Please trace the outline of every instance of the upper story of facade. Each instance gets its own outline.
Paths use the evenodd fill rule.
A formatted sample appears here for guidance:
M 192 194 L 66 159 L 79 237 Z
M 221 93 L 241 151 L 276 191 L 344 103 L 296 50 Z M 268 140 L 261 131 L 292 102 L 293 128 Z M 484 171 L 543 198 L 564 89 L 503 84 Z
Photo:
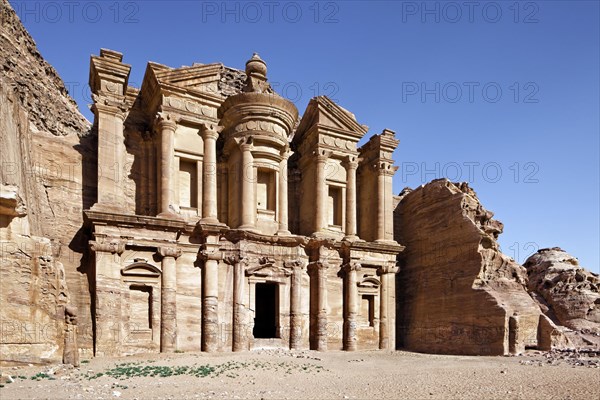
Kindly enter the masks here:
M 246 230 L 265 235 L 297 235 L 386 242 L 393 242 L 393 206 L 392 177 L 395 171 L 392 154 L 399 142 L 392 131 L 386 129 L 359 148 L 358 144 L 369 128 L 358 123 L 354 115 L 324 96 L 311 99 L 301 119 L 294 104 L 274 92 L 268 82 L 266 63 L 255 54 L 246 64 L 245 72 L 216 64 L 195 64 L 189 67 L 173 68 L 150 62 L 147 67 L 140 90 L 127 85 L 131 66 L 123 63 L 122 54 L 102 48 L 99 56 L 92 56 L 89 81 L 94 100 L 95 128 L 98 134 L 98 168 L 97 201 L 91 210 L 107 213 L 156 217 Z

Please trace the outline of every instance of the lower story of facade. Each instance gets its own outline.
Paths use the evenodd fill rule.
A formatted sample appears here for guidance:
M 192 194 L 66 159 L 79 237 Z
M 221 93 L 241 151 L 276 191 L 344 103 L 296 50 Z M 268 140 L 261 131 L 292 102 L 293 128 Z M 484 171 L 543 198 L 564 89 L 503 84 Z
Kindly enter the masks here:
M 97 356 L 157 352 L 192 351 L 241 351 L 269 347 L 321 350 L 395 349 L 395 274 L 398 270 L 396 257 L 404 248 L 395 242 L 340 241 L 330 238 L 317 238 L 293 235 L 277 236 L 230 229 L 223 225 L 189 225 L 182 221 L 88 211 L 87 216 L 94 230 L 94 240 L 90 242 L 94 263 L 93 301 L 94 351 Z

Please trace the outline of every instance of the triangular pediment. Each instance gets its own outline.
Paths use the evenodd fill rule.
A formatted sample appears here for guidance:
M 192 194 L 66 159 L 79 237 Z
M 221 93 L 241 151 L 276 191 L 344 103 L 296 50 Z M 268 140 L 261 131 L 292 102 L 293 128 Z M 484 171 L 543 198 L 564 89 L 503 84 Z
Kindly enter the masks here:
M 290 270 L 279 266 L 273 263 L 269 263 L 262 265 L 257 265 L 246 269 L 246 275 L 250 276 L 267 277 L 286 277 L 291 275 L 292 273 Z
M 171 69 L 156 71 L 156 77 L 159 83 L 168 84 L 184 88 L 206 87 L 204 86 L 210 82 L 216 82 L 220 80 L 221 70 L 223 69 L 223 65 L 219 63 L 212 64 L 199 64 L 189 67 L 189 66 Z
M 294 139 L 298 140 L 307 132 L 316 125 L 320 128 L 329 128 L 335 131 L 346 132 L 357 138 L 357 142 L 367 131 L 369 128 L 358 123 L 354 115 L 350 112 L 334 102 L 326 96 L 319 96 L 312 99 L 308 105 L 297 129 Z
M 198 64 L 177 68 L 173 68 L 153 62 L 149 62 L 147 67 L 142 86 L 142 92 L 148 103 L 152 103 L 158 93 L 180 93 L 187 96 L 208 98 L 220 102 L 224 98 L 241 92 L 246 76 L 243 71 L 227 67 L 220 63 L 206 64 Z

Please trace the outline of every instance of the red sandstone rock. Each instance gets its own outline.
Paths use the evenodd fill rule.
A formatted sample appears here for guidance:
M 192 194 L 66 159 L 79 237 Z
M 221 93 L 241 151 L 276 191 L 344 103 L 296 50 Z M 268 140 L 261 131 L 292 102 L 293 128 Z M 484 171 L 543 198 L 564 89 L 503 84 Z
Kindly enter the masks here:
M 481 205 L 474 191 L 466 183 L 455 184 L 441 178 L 411 191 L 404 190 L 396 210 L 395 239 L 407 247 L 401 255 L 401 271 L 399 275 L 397 314 L 399 320 L 398 341 L 405 349 L 433 353 L 468 354 L 502 354 L 522 352 L 526 346 L 536 346 L 540 309 L 526 291 L 527 276 L 524 268 L 500 252 L 496 239 L 502 231 L 502 224 L 492 218 L 493 214 Z
M 540 251 L 528 258 L 524 264 L 529 276 L 529 290 L 539 295 L 538 298 L 547 315 L 556 322 L 574 330 L 595 332 L 600 334 L 600 279 L 598 275 L 587 270 L 580 265 L 577 259 L 558 247 L 538 250 Z

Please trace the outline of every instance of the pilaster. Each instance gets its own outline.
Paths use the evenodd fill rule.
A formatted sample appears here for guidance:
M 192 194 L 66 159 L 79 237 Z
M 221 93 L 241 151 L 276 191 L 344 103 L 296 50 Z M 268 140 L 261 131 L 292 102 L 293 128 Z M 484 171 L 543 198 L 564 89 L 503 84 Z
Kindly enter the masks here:
M 104 238 L 97 238 L 98 240 L 89 242 L 91 250 L 95 253 L 96 274 L 95 279 L 96 290 L 95 297 L 95 335 L 96 339 L 95 350 L 95 356 L 112 356 L 119 355 L 120 345 L 124 337 L 122 320 L 121 303 L 122 291 L 120 278 L 121 262 L 121 255 L 125 248 L 124 242 L 118 239 Z
M 297 260 L 285 261 L 284 264 L 285 268 L 292 270 L 291 280 L 290 307 L 290 332 L 289 343 L 290 349 L 299 349 L 301 345 L 302 323 L 301 303 L 302 297 L 302 276 L 305 270 L 304 262 Z
M 214 126 L 205 125 L 202 129 L 202 135 L 204 142 L 203 174 L 202 177 L 203 181 L 202 220 L 203 223 L 218 223 L 217 208 L 217 159 L 216 142 L 219 136 L 217 131 Z
M 380 277 L 380 297 L 379 342 L 379 348 L 382 349 L 391 350 L 395 349 L 395 337 L 394 333 L 395 325 L 395 281 L 394 276 L 400 269 L 394 265 L 381 266 L 377 271 L 377 273 Z
M 176 297 L 177 289 L 176 260 L 181 254 L 181 250 L 174 247 L 160 247 L 158 253 L 162 260 L 161 264 L 162 268 L 161 279 L 161 335 L 160 346 L 161 352 L 172 352 L 176 350 L 177 342 L 177 310 Z
M 342 268 L 344 272 L 345 298 L 344 297 L 345 307 L 343 337 L 343 346 L 345 351 L 353 351 L 357 350 L 357 328 L 358 298 L 357 273 L 361 268 L 361 264 L 353 262 L 344 265 Z
M 211 352 L 217 352 L 219 344 L 218 292 L 219 285 L 218 278 L 218 266 L 221 255 L 217 248 L 207 245 L 207 249 L 201 250 L 199 257 L 203 262 L 202 271 L 202 324 L 201 347 L 202 351 Z

